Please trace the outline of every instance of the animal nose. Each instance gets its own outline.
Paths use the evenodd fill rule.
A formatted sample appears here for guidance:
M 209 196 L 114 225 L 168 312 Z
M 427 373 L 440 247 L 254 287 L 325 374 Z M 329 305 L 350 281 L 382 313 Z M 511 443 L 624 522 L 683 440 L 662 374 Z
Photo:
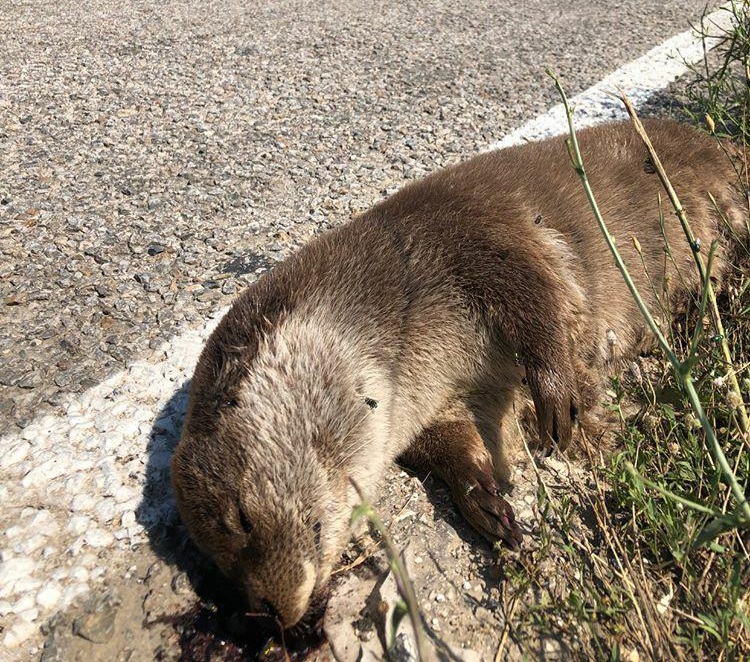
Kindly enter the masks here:
M 289 628 L 296 624 L 304 615 L 304 609 L 299 607 L 298 605 L 286 604 L 282 601 L 278 606 L 267 600 L 263 600 L 262 603 L 263 612 L 276 621 L 277 624 L 283 629 Z
M 278 611 L 275 607 L 269 600 L 263 599 L 261 602 L 261 610 L 263 614 L 268 616 L 280 622 L 280 616 Z

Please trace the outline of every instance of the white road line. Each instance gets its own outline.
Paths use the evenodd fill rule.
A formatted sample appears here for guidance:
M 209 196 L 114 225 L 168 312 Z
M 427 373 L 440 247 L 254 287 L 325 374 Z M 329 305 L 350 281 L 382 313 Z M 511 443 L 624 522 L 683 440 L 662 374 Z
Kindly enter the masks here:
M 626 118 L 626 114 L 620 100 L 611 96 L 619 87 L 638 108 L 654 94 L 674 81 L 689 69 L 686 63 L 694 64 L 703 58 L 703 44 L 691 29 L 673 37 L 655 47 L 639 58 L 618 69 L 591 87 L 572 98 L 572 102 L 575 107 L 575 120 L 577 129 L 607 121 Z M 522 142 L 562 134 L 568 130 L 563 105 L 558 103 L 547 112 L 513 131 L 487 149 L 491 150 L 512 146 Z M 726 3 L 706 17 L 705 24 L 711 35 L 721 34 L 720 28 L 731 26 L 732 14 L 728 9 L 731 3 Z M 709 47 L 715 46 L 719 38 L 713 37 L 706 41 Z
M 203 328 L 174 337 L 167 345 L 162 359 L 154 362 L 138 361 L 67 403 L 64 415 L 40 416 L 21 432 L 0 437 L 0 502 L 3 506 L 0 522 L 2 546 L 0 556 L 0 621 L 4 625 L 2 645 L 6 650 L 20 647 L 37 633 L 38 627 L 51 613 L 68 605 L 107 572 L 98 555 L 105 549 L 127 550 L 132 544 L 146 541 L 145 529 L 174 517 L 168 482 L 169 459 L 184 412 L 186 395 L 181 386 L 191 375 L 202 346 L 224 310 L 218 311 Z M 606 93 L 618 85 L 639 105 L 686 70 L 679 58 L 695 63 L 703 54 L 696 36 L 687 31 L 658 46 L 574 98 L 579 127 L 618 117 L 618 105 Z M 565 131 L 561 109 L 557 107 L 513 132 L 492 147 L 501 147 Z M 726 24 L 730 17 L 728 11 L 716 11 L 708 17 L 712 23 Z

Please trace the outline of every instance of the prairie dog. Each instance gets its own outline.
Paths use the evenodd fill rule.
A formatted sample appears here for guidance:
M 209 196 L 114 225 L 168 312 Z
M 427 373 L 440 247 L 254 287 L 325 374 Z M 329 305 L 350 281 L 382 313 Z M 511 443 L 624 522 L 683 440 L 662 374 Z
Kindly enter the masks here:
M 286 628 L 299 622 L 324 589 L 347 537 L 350 512 L 359 500 L 350 480 L 373 494 L 388 464 L 398 457 L 445 480 L 466 519 L 487 538 L 518 546 L 522 535 L 499 485 L 509 477 L 506 442 L 513 399 L 526 383 L 534 404 L 541 441 L 566 447 L 577 421 L 595 405 L 603 375 L 647 346 L 645 325 L 608 251 L 560 137 L 480 155 L 411 184 L 352 221 L 317 238 L 243 292 L 206 343 L 192 381 L 188 413 L 172 465 L 172 479 L 181 516 L 195 542 L 245 591 L 251 610 L 274 614 Z M 675 302 L 699 286 L 689 247 L 671 210 L 665 208 L 665 233 L 675 262 L 665 260 L 657 197 L 661 185 L 633 128 L 627 123 L 612 123 L 578 133 L 590 179 L 602 211 L 642 294 L 650 304 L 669 274 L 669 295 Z M 646 127 L 704 246 L 721 239 L 713 274 L 722 276 L 729 241 L 706 193 L 713 193 L 736 235 L 745 236 L 743 210 L 732 185 L 737 175 L 714 139 L 672 121 L 646 121 Z M 654 287 L 649 283 L 630 239 L 637 236 Z

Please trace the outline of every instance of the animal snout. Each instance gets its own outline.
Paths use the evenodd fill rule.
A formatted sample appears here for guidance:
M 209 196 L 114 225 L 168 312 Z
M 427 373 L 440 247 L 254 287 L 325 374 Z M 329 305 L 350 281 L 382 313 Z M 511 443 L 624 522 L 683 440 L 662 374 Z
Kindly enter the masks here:
M 301 601 L 293 599 L 285 599 L 285 595 L 276 595 L 259 598 L 249 597 L 250 612 L 256 615 L 268 618 L 272 620 L 282 628 L 287 629 L 297 624 L 305 615 L 307 611 L 308 605 L 307 601 Z
M 309 610 L 317 580 L 317 573 L 315 565 L 307 559 L 297 560 L 284 555 L 268 555 L 262 563 L 246 569 L 243 584 L 249 613 L 271 619 L 284 629 L 290 628 L 298 623 Z
M 265 599 L 261 601 L 261 614 L 271 617 L 275 620 L 279 621 L 281 620 L 278 612 L 273 604 L 269 601 Z

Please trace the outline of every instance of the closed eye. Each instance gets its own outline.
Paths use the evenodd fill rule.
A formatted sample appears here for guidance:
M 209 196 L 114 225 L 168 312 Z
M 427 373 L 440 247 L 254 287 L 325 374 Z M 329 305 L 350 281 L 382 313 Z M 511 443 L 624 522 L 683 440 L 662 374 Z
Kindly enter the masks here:
M 253 528 L 252 524 L 243 509 L 240 507 L 238 508 L 239 520 L 240 524 L 243 530 L 246 534 L 250 534 Z

